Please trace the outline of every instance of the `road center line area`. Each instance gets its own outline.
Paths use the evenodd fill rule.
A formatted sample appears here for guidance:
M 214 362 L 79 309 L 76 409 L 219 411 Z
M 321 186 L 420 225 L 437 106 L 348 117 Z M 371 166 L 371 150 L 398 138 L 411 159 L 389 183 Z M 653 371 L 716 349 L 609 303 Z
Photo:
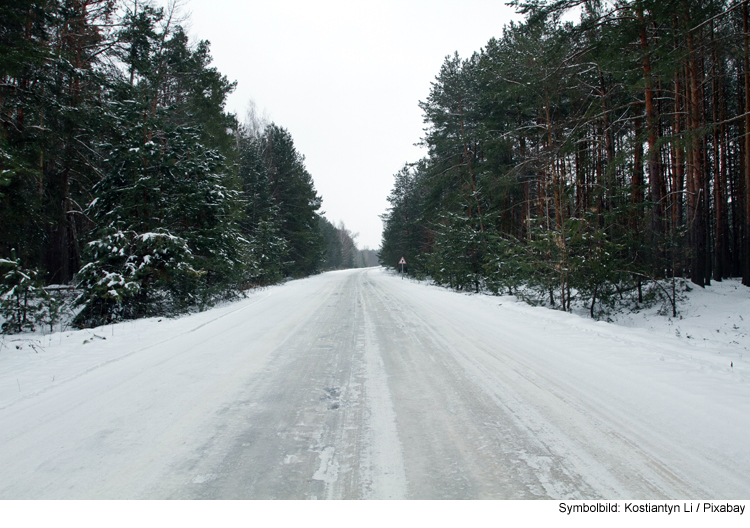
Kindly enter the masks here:
M 0 391 L 0 499 L 546 499 L 747 498 L 750 494 L 750 456 L 745 444 L 750 435 L 750 392 L 744 380 L 722 377 L 669 341 L 650 343 L 646 334 L 516 303 L 500 303 L 493 297 L 464 295 L 404 279 L 376 267 L 327 273 L 267 289 L 215 312 L 144 325 L 139 334 L 77 347 L 76 352 L 108 357 L 25 393 L 20 380 L 0 377 L 0 383 L 20 392 Z M 45 373 L 69 358 L 46 351 Z M 97 329 L 95 333 L 116 335 L 135 322 Z

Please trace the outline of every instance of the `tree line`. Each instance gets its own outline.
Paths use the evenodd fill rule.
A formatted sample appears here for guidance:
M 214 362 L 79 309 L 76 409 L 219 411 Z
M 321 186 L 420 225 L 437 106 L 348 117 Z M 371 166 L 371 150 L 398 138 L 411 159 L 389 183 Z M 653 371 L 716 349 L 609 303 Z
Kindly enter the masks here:
M 517 0 L 514 4 L 525 20 L 505 27 L 503 33 L 469 58 L 447 57 L 425 101 L 420 103 L 427 126 L 423 142 L 429 154 L 417 163 L 407 165 L 396 176 L 384 222 L 381 262 L 393 267 L 404 254 L 412 271 L 458 289 L 506 291 L 566 310 L 577 300 L 587 304 L 593 317 L 617 302 L 642 304 L 647 293 L 664 297 L 675 313 L 675 278 L 687 278 L 699 287 L 730 277 L 742 277 L 742 283 L 750 286 L 750 38 L 748 0 L 619 0 L 611 3 L 594 0 Z M 573 22 L 564 20 L 572 11 L 581 15 Z
M 334 227 L 320 212 L 321 199 L 289 132 L 275 123 L 241 122 L 223 109 L 235 85 L 212 66 L 208 41 L 190 43 L 173 2 L 165 9 L 144 1 L 94 0 L 18 0 L 0 5 L 0 274 L 0 305 L 4 332 L 16 332 L 61 319 L 61 300 L 49 285 L 67 285 L 75 291 L 75 325 L 93 326 L 127 318 L 178 313 L 229 298 L 250 287 L 268 285 L 284 279 L 355 264 L 356 246 L 343 224 Z

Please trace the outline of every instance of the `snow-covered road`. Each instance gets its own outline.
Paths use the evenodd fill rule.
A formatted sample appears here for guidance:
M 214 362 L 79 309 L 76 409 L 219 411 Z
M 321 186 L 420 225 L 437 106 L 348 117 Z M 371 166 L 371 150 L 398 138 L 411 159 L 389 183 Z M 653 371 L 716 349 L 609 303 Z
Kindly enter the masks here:
M 750 387 L 743 361 L 731 368 L 674 336 L 663 337 L 491 297 L 462 295 L 401 279 L 377 268 L 328 273 L 256 292 L 243 301 L 181 319 L 143 321 L 49 336 L 39 341 L 35 349 L 6 340 L 2 354 L 16 353 L 0 374 L 0 498 L 694 498 L 750 498 Z

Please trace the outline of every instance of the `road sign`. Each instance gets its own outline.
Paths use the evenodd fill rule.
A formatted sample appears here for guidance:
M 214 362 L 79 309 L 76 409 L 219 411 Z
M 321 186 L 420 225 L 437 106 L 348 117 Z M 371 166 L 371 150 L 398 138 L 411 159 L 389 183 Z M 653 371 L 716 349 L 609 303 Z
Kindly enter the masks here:
M 400 265 L 405 265 L 406 263 L 405 259 L 402 257 L 399 262 Z

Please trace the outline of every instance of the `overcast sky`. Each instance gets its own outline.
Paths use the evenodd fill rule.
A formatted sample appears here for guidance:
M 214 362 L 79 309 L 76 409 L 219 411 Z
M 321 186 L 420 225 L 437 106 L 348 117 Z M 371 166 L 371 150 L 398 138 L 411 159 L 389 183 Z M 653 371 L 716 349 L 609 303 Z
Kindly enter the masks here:
M 349 230 L 360 233 L 356 240 L 359 247 L 379 248 L 383 226 L 379 217 L 385 210 L 394 175 L 407 162 L 415 162 L 426 153 L 414 145 L 422 138 L 424 125 L 418 102 L 425 99 L 446 55 L 458 52 L 463 58 L 480 49 L 492 36 L 500 36 L 502 29 L 516 14 L 500 0 L 429 1 L 425 0 L 380 1 L 256 0 L 190 0 L 183 9 L 192 13 L 187 27 L 192 38 L 210 40 L 214 66 L 238 85 L 226 108 L 243 119 L 251 99 L 270 120 L 289 130 L 322 198 L 326 217 L 336 224 L 343 220 Z

